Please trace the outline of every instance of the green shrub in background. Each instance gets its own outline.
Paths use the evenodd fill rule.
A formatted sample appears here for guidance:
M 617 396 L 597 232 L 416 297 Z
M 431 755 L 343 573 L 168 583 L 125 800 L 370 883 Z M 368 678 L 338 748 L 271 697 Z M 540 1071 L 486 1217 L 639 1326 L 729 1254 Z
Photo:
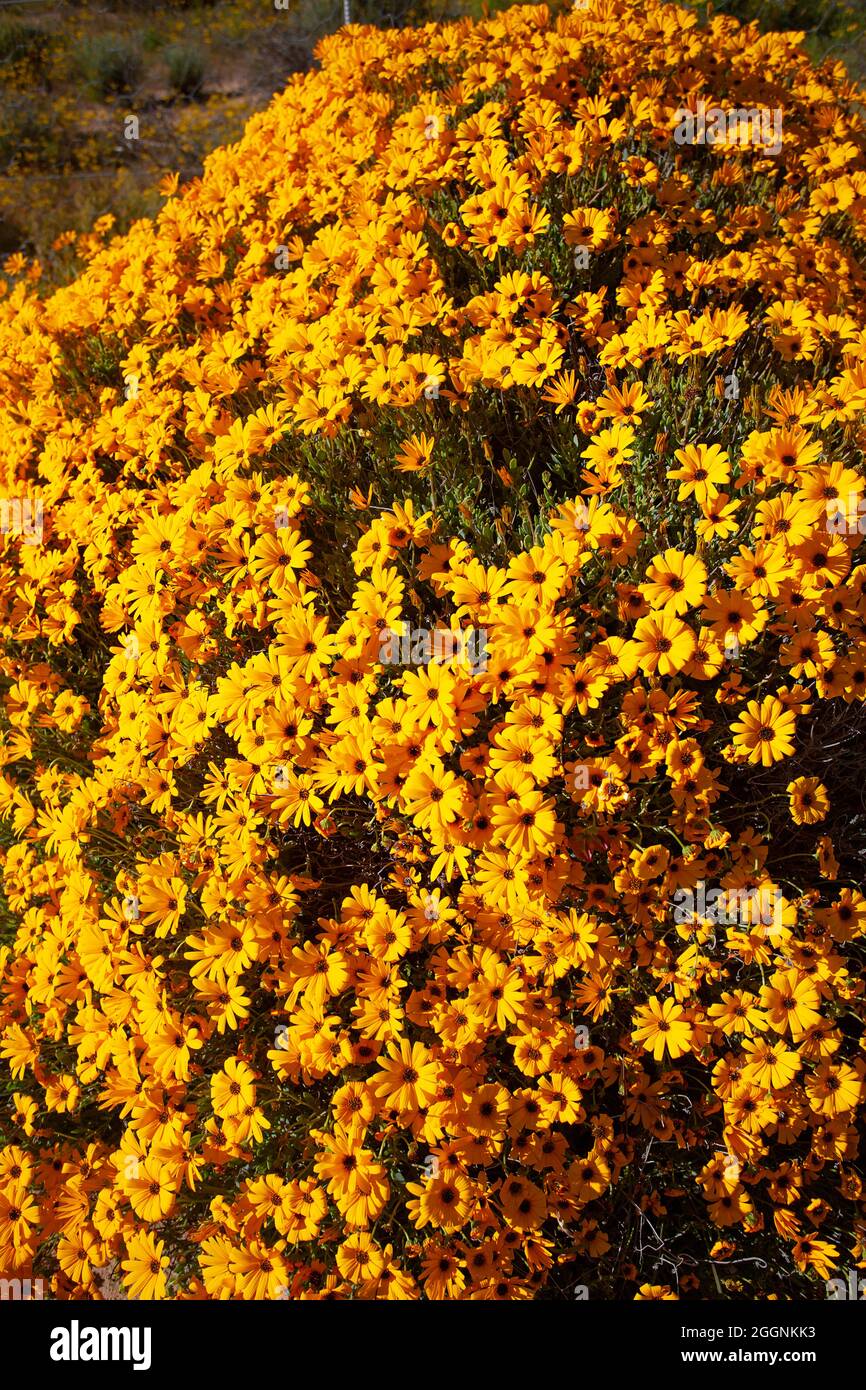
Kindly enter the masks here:
M 140 45 L 137 40 L 98 35 L 86 40 L 80 51 L 80 60 L 82 72 L 100 96 L 105 96 L 132 91 L 137 86 L 141 78 L 144 64 Z
M 169 77 L 172 88 L 181 95 L 188 96 L 198 95 L 202 89 L 206 64 L 203 53 L 199 48 L 188 45 L 173 45 L 165 51 L 164 57 L 168 67 Z

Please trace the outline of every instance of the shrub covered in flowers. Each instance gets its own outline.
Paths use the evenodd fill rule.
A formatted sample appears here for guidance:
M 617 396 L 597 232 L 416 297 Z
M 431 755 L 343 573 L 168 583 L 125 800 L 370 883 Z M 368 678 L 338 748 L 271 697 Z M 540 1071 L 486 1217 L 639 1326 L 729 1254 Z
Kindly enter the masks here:
M 56 1297 L 235 1298 L 486 1299 L 824 1297 L 824 1280 L 866 1256 L 858 1125 L 864 1099 L 863 897 L 866 652 L 862 409 L 866 403 L 866 140 L 860 99 L 840 65 L 811 66 L 794 35 L 773 35 L 650 0 L 592 0 L 583 8 L 520 6 L 488 20 L 386 32 L 356 26 L 321 42 L 321 70 L 298 78 L 156 216 L 93 253 L 81 277 L 49 298 L 10 278 L 0 301 L 2 828 L 0 1259 L 5 1274 L 44 1276 Z M 676 123 L 698 104 L 783 112 L 781 152 L 738 139 L 679 144 Z M 452 653 L 420 640 L 417 633 L 452 633 Z

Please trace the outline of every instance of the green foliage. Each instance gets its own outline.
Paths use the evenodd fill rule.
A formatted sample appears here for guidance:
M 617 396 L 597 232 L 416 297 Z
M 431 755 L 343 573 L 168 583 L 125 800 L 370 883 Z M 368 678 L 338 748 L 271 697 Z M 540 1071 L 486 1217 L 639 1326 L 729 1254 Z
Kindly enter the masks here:
M 144 67 L 140 44 L 135 39 L 126 39 L 116 36 L 101 36 L 97 35 L 87 40 L 81 49 L 80 60 L 83 73 L 101 97 L 131 91 L 137 86 L 141 78 Z
M 164 54 L 168 68 L 171 85 L 175 91 L 185 96 L 193 96 L 199 94 L 203 85 L 205 69 L 205 60 L 202 51 L 197 47 L 189 45 L 172 45 Z

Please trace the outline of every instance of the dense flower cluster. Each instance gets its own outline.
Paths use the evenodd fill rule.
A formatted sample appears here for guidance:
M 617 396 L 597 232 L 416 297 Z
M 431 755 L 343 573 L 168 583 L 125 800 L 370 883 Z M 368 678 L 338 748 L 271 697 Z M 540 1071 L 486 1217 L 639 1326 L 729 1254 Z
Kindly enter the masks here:
M 773 36 L 648 0 L 590 0 L 585 8 L 516 7 L 495 19 L 390 32 L 354 27 L 320 44 L 321 71 L 298 79 L 157 216 L 95 253 L 78 281 L 41 300 L 25 275 L 0 298 L 0 492 L 39 503 L 43 532 L 0 539 L 3 894 L 9 907 L 0 948 L 0 1052 L 6 1108 L 0 1163 L 0 1266 L 47 1276 L 57 1297 L 96 1297 L 112 1277 L 133 1297 L 502 1299 L 592 1297 L 824 1296 L 821 1279 L 866 1257 L 866 1195 L 856 1167 L 864 1081 L 862 748 L 866 662 L 862 409 L 866 401 L 866 131 L 841 66 L 814 71 L 791 35 Z M 677 145 L 677 111 L 700 101 L 784 110 L 782 154 L 741 143 Z M 386 660 L 394 634 L 430 629 L 485 633 L 484 659 Z

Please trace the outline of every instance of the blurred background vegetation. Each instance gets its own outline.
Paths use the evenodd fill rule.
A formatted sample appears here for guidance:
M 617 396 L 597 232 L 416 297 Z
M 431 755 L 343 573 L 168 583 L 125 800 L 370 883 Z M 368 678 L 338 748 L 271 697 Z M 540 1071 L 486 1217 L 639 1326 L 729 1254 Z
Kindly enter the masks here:
M 249 114 L 265 105 L 293 73 L 309 68 L 319 38 L 343 25 L 346 0 L 277 0 L 218 0 L 0 0 L 0 258 L 19 253 L 38 260 L 47 281 L 63 280 L 74 271 L 80 236 L 98 223 L 99 235 L 126 228 L 133 219 L 155 212 L 161 201 L 158 185 L 162 174 L 177 171 L 185 179 L 197 173 L 209 149 L 237 139 Z M 724 11 L 743 21 L 756 20 L 762 29 L 801 29 L 811 56 L 843 61 L 856 79 L 866 77 L 866 0 L 684 0 L 702 13 Z M 496 12 L 511 0 L 348 0 L 351 22 L 391 26 Z
M 744 23 L 755 21 L 763 31 L 796 30 L 805 32 L 804 47 L 817 63 L 827 58 L 843 62 L 853 78 L 861 82 L 866 76 L 866 0 L 717 0 L 713 3 L 702 0 L 696 3 L 684 0 L 705 17 L 709 11 L 727 13 Z

